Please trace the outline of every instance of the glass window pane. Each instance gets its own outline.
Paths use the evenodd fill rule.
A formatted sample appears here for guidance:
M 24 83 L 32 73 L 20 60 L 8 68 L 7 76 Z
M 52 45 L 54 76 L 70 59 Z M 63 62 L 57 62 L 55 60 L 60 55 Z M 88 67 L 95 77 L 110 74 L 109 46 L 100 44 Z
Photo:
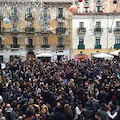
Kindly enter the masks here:
M 43 39 L 43 43 L 44 45 L 48 45 L 48 37 L 44 37 Z
M 13 37 L 13 45 L 17 45 L 17 38 L 15 37 Z
M 82 27 L 83 29 L 84 25 L 84 22 L 80 22 L 79 25 L 80 29 Z
M 58 45 L 63 45 L 63 39 L 64 38 L 60 37 L 58 39 Z
M 28 45 L 31 46 L 33 45 L 33 40 L 30 36 L 28 39 Z
M 116 27 L 120 27 L 120 21 L 116 21 Z
M 58 28 L 63 28 L 63 22 L 58 22 Z
M 100 37 L 96 37 L 95 45 L 100 45 Z
M 101 22 L 96 22 L 96 28 L 101 28 Z
M 120 36 L 116 36 L 118 37 L 115 37 L 115 44 L 120 44 Z
M 84 45 L 84 38 L 83 37 L 79 37 L 79 45 Z

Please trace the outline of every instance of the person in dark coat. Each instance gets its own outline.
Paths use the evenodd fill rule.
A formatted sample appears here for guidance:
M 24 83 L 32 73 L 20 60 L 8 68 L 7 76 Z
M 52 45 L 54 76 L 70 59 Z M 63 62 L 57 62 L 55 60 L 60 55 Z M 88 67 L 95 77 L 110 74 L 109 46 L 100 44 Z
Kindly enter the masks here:
M 82 113 L 85 119 L 86 120 L 94 120 L 94 113 L 92 109 L 91 111 L 91 104 L 88 102 L 86 102 L 86 107 L 81 111 L 81 115 Z

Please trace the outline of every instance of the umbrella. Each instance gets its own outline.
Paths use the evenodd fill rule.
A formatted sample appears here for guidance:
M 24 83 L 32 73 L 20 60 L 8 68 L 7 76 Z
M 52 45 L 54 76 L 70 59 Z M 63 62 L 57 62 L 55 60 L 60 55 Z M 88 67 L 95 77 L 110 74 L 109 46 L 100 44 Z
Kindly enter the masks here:
M 119 56 L 120 50 L 118 50 L 116 51 L 110 52 L 111 55 Z
M 114 58 L 114 56 L 104 53 L 100 53 L 93 55 L 95 58 Z
M 52 57 L 52 55 L 48 53 L 43 53 L 36 55 L 36 57 Z

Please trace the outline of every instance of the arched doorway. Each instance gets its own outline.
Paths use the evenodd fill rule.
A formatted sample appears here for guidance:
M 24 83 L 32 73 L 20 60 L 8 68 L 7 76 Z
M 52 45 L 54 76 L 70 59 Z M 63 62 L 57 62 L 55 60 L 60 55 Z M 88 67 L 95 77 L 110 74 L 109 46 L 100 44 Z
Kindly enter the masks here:
M 35 61 L 35 56 L 33 51 L 29 51 L 27 55 L 27 60 L 33 61 L 34 59 Z

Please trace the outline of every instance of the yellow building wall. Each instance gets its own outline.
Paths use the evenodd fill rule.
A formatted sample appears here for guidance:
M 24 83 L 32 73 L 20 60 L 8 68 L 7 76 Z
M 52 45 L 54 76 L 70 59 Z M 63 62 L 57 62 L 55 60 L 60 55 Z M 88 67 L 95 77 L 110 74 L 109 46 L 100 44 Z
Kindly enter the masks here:
M 91 59 L 91 57 L 92 53 L 96 53 L 97 51 L 100 52 L 109 53 L 115 51 L 117 49 L 110 49 L 112 50 L 106 49 L 74 49 L 73 52 L 73 60 L 75 56 L 75 55 L 80 54 L 81 51 L 82 53 L 88 55 L 88 58 Z

